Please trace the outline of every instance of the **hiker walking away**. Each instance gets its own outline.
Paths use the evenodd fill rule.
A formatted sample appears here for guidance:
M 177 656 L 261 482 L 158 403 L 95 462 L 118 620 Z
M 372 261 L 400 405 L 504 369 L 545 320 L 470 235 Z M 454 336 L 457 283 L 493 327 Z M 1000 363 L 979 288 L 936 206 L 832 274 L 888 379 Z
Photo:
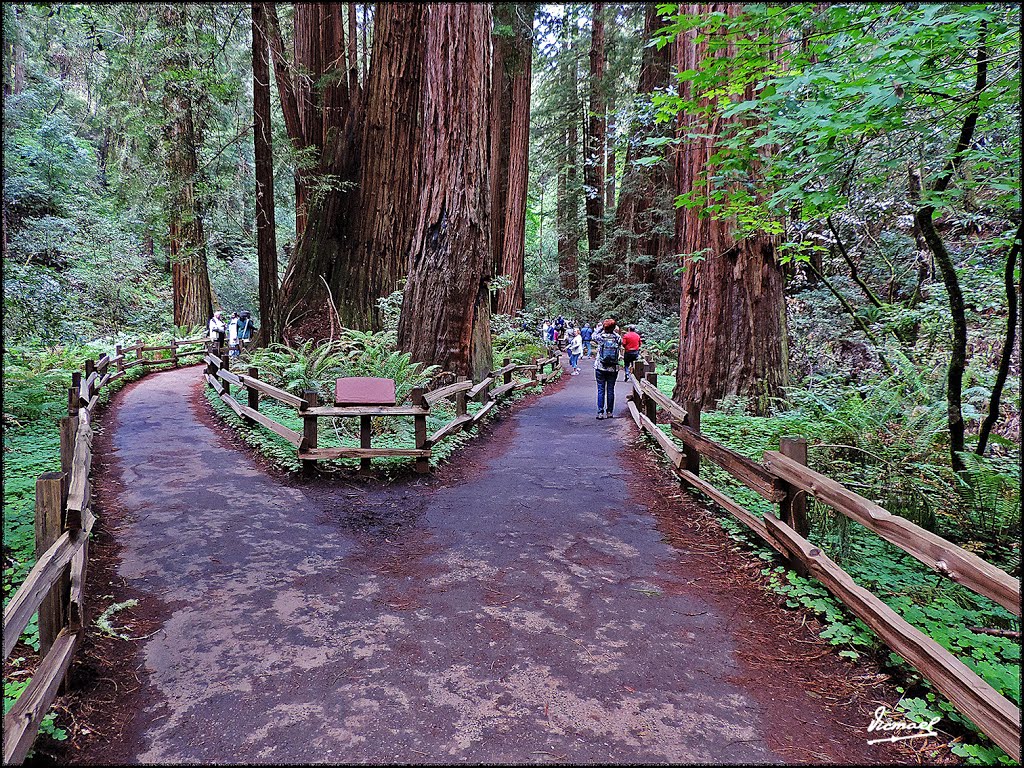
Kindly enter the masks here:
M 597 384 L 597 402 L 598 410 L 597 419 L 613 418 L 614 405 L 614 388 L 617 376 L 619 357 L 619 351 L 622 345 L 622 337 L 615 332 L 616 324 L 613 319 L 606 319 L 602 326 L 602 331 L 593 337 L 596 344 L 595 365 L 595 373 Z
M 238 337 L 237 333 L 239 318 L 238 312 L 234 312 L 228 324 L 228 342 L 231 357 L 238 357 Z
M 252 319 L 251 314 L 248 310 L 244 310 L 239 313 L 239 319 L 237 327 L 237 339 L 239 352 L 243 351 L 252 338 L 256 330 Z
M 586 323 L 580 333 L 581 337 L 583 352 L 583 356 L 589 358 L 590 355 L 591 343 L 593 332 L 589 323 Z
M 218 309 L 208 321 L 207 326 L 210 341 L 218 348 L 223 347 L 226 337 L 227 327 L 223 319 L 223 313 Z
M 579 359 L 583 349 L 583 342 L 579 331 L 571 331 L 569 343 L 567 349 L 569 356 L 569 363 L 573 370 L 571 376 L 579 375 Z
M 641 342 L 641 337 L 636 331 L 636 325 L 628 325 L 626 333 L 622 336 L 623 352 L 623 357 L 625 372 L 624 380 L 629 382 L 631 374 L 631 368 L 634 362 L 639 358 Z
M 555 340 L 561 350 L 562 347 L 562 343 L 565 339 L 565 333 L 566 323 L 563 316 L 559 315 L 555 320 L 554 325 L 556 332 Z

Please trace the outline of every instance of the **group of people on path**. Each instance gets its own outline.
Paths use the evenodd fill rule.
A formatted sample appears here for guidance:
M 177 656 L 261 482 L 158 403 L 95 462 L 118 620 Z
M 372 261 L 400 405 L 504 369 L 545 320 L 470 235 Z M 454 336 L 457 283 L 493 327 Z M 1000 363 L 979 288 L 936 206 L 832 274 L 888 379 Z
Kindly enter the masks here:
M 233 312 L 230 320 L 225 321 L 223 312 L 217 309 L 207 322 L 207 330 L 210 341 L 215 345 L 223 348 L 226 342 L 231 357 L 237 357 L 246 344 L 250 342 L 257 329 L 248 310 Z
M 625 333 L 619 334 L 617 318 L 610 317 L 592 327 L 587 322 L 582 329 L 577 327 L 574 321 L 567 320 L 560 315 L 552 322 L 545 320 L 540 330 L 542 339 L 553 349 L 562 350 L 562 340 L 569 357 L 570 375 L 580 375 L 579 362 L 581 357 L 589 358 L 593 347 L 597 394 L 598 419 L 612 418 L 614 407 L 614 387 L 618 374 L 620 355 L 625 372 L 625 381 L 629 381 L 631 367 L 639 357 L 642 340 L 634 325 L 627 325 Z

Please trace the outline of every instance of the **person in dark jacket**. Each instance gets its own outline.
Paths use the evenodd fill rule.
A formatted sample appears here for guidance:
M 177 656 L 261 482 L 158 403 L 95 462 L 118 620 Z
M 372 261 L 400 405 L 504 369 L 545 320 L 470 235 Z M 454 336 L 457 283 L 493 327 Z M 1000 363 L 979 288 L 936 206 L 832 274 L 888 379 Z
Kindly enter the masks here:
M 595 353 L 595 375 L 597 383 L 597 391 L 598 419 L 612 418 L 614 406 L 614 388 L 617 377 L 620 350 L 622 346 L 622 338 L 615 330 L 617 325 L 613 319 L 606 319 L 602 325 L 602 331 L 593 337 L 596 346 Z

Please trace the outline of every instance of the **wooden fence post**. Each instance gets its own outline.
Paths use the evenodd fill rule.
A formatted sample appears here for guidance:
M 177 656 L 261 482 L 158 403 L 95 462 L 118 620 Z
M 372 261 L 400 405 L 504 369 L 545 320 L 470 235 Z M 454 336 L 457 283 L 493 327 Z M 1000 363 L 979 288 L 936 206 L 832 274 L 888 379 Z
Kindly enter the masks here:
M 427 435 L 426 414 L 418 414 L 414 416 L 415 436 L 415 445 L 416 449 L 421 450 L 426 448 Z M 412 390 L 410 395 L 412 405 L 423 408 L 427 407 L 424 397 L 426 393 L 424 388 L 417 387 Z M 425 473 L 429 471 L 429 459 L 426 457 L 417 457 L 415 468 L 417 473 Z M 489 397 L 489 393 L 485 390 L 486 396 Z
M 76 371 L 72 373 L 72 385 L 68 392 L 68 414 L 73 416 L 78 414 L 80 406 L 79 401 L 80 393 L 81 373 Z
M 806 538 L 809 533 L 809 526 L 806 514 L 807 496 L 805 492 L 797 490 L 791 486 L 787 486 L 786 498 L 780 503 L 780 519 L 792 528 L 801 536 Z M 804 465 L 807 465 L 807 440 L 802 437 L 783 437 L 780 441 L 780 453 Z
M 259 391 L 246 383 L 247 397 L 247 404 L 250 409 L 258 411 L 259 407 Z M 253 379 L 258 379 L 258 369 L 255 367 L 248 367 L 248 375 Z
M 122 347 L 119 343 L 115 347 L 115 357 L 119 358 L 117 361 L 117 371 L 120 372 L 124 370 L 124 364 Z
M 64 527 L 62 495 L 63 472 L 48 472 L 40 475 L 36 482 L 35 517 L 35 554 L 37 558 L 51 546 L 61 535 Z M 46 656 L 57 635 L 67 622 L 66 605 L 70 590 L 70 569 L 66 566 L 61 576 L 41 602 L 38 613 L 38 625 L 41 656 Z
M 367 415 L 360 415 L 360 447 L 364 449 L 371 449 L 371 416 Z M 371 473 L 371 459 L 367 457 L 360 459 L 360 466 L 359 473 L 365 475 Z
M 79 422 L 76 410 L 75 414 L 60 419 L 60 454 L 62 481 L 62 504 L 66 505 L 70 483 L 71 468 Z
M 306 450 L 316 448 L 318 441 L 318 433 L 317 416 L 303 415 L 303 435 L 302 444 Z M 304 390 L 303 394 L 307 405 L 307 409 L 316 407 L 319 401 L 317 390 Z M 303 474 L 308 477 L 316 475 L 316 459 L 302 459 Z
M 688 400 L 684 405 L 687 417 L 687 425 L 696 432 L 700 433 L 700 413 L 701 411 L 700 402 L 693 400 Z M 695 475 L 699 475 L 700 455 L 696 449 L 688 447 L 684 447 L 685 462 L 685 468 Z
M 512 379 L 512 371 L 506 371 L 503 376 L 503 384 L 507 384 L 511 383 Z M 511 361 L 509 357 L 504 357 L 503 360 L 502 367 L 505 367 L 509 365 Z
M 467 412 L 467 404 L 466 391 L 464 390 L 455 393 L 456 416 L 464 416 Z M 458 376 L 457 381 L 467 381 L 467 376 Z
M 95 371 L 95 361 L 91 359 L 84 360 L 84 371 L 86 380 L 88 384 L 87 388 L 86 397 L 87 399 L 91 399 L 94 393 L 93 389 L 94 385 L 93 383 L 88 383 L 88 380 Z
M 142 362 L 143 358 L 143 341 L 140 339 L 136 341 L 136 363 Z
M 218 351 L 218 355 L 220 359 L 220 367 L 224 370 L 230 371 L 230 366 L 229 353 L 228 349 L 221 347 Z M 230 394 L 229 384 L 226 380 L 222 380 L 225 392 L 225 394 Z
M 653 398 L 645 397 L 643 402 L 646 417 L 653 423 L 657 424 L 657 403 Z M 657 389 L 657 374 L 652 371 L 645 374 L 644 377 L 648 383 Z M 640 370 L 642 371 L 646 369 L 646 365 L 641 365 Z M 634 370 L 638 370 L 635 365 Z
M 179 367 L 178 350 L 178 341 L 172 338 L 171 346 L 172 348 L 172 367 L 176 368 Z

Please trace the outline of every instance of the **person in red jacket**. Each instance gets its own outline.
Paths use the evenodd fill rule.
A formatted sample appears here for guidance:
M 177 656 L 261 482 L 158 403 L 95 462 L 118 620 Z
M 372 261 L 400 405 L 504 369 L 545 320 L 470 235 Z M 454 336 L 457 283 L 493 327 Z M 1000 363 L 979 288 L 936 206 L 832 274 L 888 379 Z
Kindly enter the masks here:
M 625 380 L 630 381 L 631 365 L 638 359 L 641 342 L 641 338 L 634 325 L 628 325 L 627 332 L 622 336 L 623 351 L 624 349 L 623 359 L 625 370 Z

